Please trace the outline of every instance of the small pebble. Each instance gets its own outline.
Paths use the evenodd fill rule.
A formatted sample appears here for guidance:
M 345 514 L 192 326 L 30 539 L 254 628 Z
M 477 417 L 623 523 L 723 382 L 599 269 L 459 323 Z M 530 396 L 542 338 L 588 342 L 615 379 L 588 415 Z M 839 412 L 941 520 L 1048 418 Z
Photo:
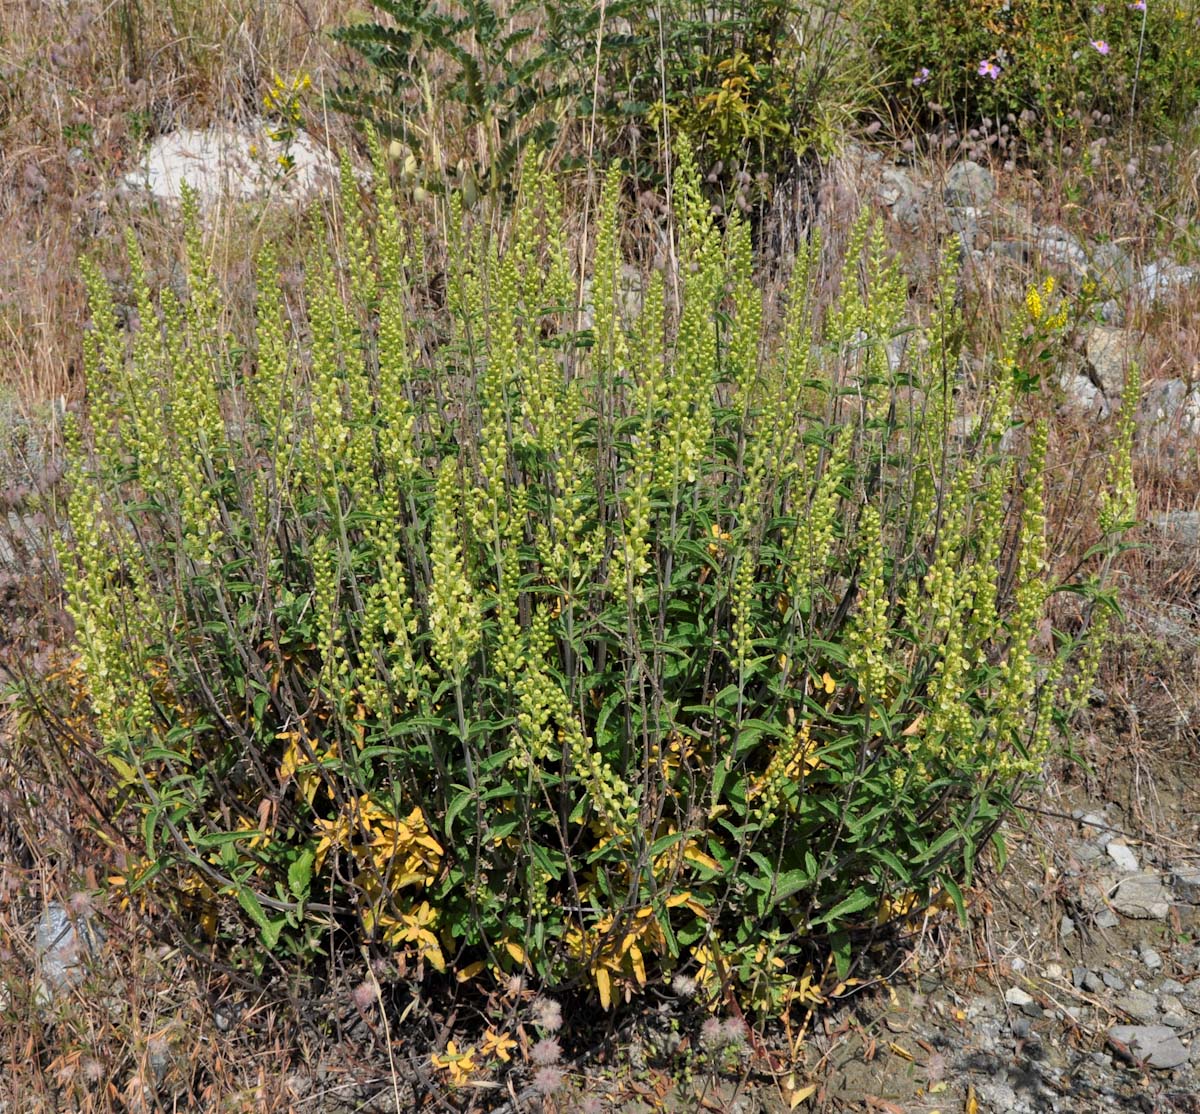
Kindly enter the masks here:
M 1106 845 L 1106 850 L 1108 854 L 1120 869 L 1128 873 L 1134 873 L 1138 871 L 1139 865 L 1137 858 L 1133 851 L 1125 844 L 1109 840 Z
M 1111 909 L 1105 908 L 1096 914 L 1095 923 L 1098 928 L 1105 929 L 1109 929 L 1117 927 L 1121 921 Z

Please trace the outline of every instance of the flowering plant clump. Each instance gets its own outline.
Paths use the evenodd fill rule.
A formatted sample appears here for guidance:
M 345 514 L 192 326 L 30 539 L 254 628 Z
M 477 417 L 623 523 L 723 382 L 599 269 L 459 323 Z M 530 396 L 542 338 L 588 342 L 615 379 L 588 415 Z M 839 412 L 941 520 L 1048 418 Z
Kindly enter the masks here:
M 302 118 L 302 103 L 304 96 L 311 88 L 311 77 L 307 74 L 302 74 L 288 81 L 275 74 L 271 88 L 263 95 L 263 106 L 269 121 L 265 134 L 282 149 L 275 159 L 278 165 L 285 173 L 294 169 L 295 159 L 291 152 L 297 137 Z
M 995 126 L 1019 124 L 1040 137 L 1044 127 L 1070 130 L 1086 117 L 1130 122 L 1135 114 L 1152 128 L 1170 132 L 1184 122 L 1200 100 L 1200 14 L 1172 3 L 1079 4 L 1048 0 L 947 0 L 938 4 L 914 5 L 895 0 L 873 0 L 874 47 L 892 98 L 927 123 L 943 112 L 962 129 L 990 120 Z
M 1065 586 L 1102 601 L 1101 582 L 1055 583 L 1042 503 L 1047 431 L 1021 414 L 1012 353 L 1001 353 L 968 438 L 947 367 L 957 367 L 954 252 L 948 254 L 933 312 L 917 315 L 877 227 L 856 225 L 835 305 L 818 307 L 820 245 L 798 258 L 781 321 L 768 320 L 745 222 L 717 227 L 688 145 L 677 150 L 675 270 L 646 275 L 634 305 L 622 286 L 622 175 L 608 174 L 590 259 L 573 259 L 565 238 L 560 181 L 528 161 L 508 225 L 468 219 L 457 196 L 445 203 L 445 305 L 419 326 L 428 246 L 402 219 L 375 139 L 374 197 L 343 167 L 340 210 L 306 258 L 303 300 L 286 299 L 271 250 L 260 253 L 254 326 L 237 337 L 188 199 L 188 292 L 151 291 L 134 238 L 128 244 L 139 327 L 124 335 L 107 285 L 89 265 L 88 424 L 72 429 L 71 543 L 63 553 L 78 659 L 116 799 L 137 820 L 146 855 L 121 884 L 175 886 L 200 913 L 193 923 L 229 945 L 310 957 L 351 931 L 414 974 L 586 983 L 607 1008 L 670 974 L 705 999 L 768 1014 L 821 998 L 829 955 L 844 978 L 858 933 L 959 890 L 1023 780 L 1037 777 L 1071 693 L 1087 690 L 1086 626 L 1037 641 L 1051 594 Z M 1133 510 L 1125 436 L 1109 464 L 1104 539 L 1083 570 L 1101 572 Z M 498 1035 L 462 1051 L 449 1045 L 434 1065 L 456 1083 L 510 1048 Z M 902 331 L 909 341 L 898 365 L 887 346 Z

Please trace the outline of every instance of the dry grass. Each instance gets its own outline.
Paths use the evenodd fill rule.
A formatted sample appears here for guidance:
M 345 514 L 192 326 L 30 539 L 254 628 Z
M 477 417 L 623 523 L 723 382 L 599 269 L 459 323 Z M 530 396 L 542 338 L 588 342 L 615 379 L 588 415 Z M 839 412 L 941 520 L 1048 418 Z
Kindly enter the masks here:
M 210 5 L 191 0 L 124 0 L 73 2 L 62 0 L 9 0 L 0 6 L 0 252 L 0 383 L 28 405 L 78 393 L 83 298 L 76 261 L 81 250 L 105 250 L 103 233 L 112 231 L 111 214 L 121 206 L 115 187 L 144 140 L 182 125 L 202 126 L 216 119 L 253 117 L 273 74 L 310 74 L 317 90 L 333 85 L 345 61 L 325 32 L 349 16 L 349 0 L 224 0 Z M 305 122 L 319 129 L 325 122 L 318 114 Z

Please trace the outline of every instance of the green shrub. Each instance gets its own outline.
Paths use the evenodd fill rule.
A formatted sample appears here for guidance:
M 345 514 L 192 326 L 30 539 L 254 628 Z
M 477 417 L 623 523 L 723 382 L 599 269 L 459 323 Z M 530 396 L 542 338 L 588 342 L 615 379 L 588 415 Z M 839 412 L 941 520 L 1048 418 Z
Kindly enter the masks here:
M 74 434 L 68 589 L 81 669 L 121 806 L 138 821 L 146 856 L 125 884 L 174 883 L 208 932 L 287 956 L 336 947 L 335 929 L 462 978 L 526 968 L 551 985 L 586 979 L 607 1005 L 671 969 L 695 976 L 711 1001 L 734 992 L 747 1010 L 770 1011 L 817 997 L 822 976 L 805 965 L 832 950 L 844 976 L 855 932 L 944 890 L 955 898 L 1021 781 L 1039 773 L 1054 720 L 1088 684 L 1097 643 L 1078 668 L 1084 631 L 1036 640 L 1053 591 L 1042 506 L 1046 427 L 1021 422 L 1012 352 L 997 360 L 975 432 L 966 437 L 953 384 L 960 324 L 950 252 L 933 315 L 917 321 L 877 228 L 858 222 L 835 306 L 818 309 L 818 245 L 797 261 L 782 322 L 766 322 L 745 222 L 716 227 L 688 146 L 677 158 L 678 271 L 649 275 L 636 305 L 621 285 L 619 172 L 606 178 L 583 322 L 557 178 L 531 168 L 504 233 L 467 219 L 457 195 L 446 205 L 446 307 L 427 310 L 426 244 L 396 209 L 377 146 L 373 204 L 344 167 L 341 212 L 307 260 L 302 307 L 283 298 L 271 252 L 261 254 L 254 335 L 231 336 L 229 306 L 210 275 L 194 211 L 188 221 L 189 295 L 150 292 L 130 238 L 139 329 L 121 332 L 108 286 L 88 267 L 93 325 L 86 338 L 91 437 Z M 1132 408 L 1125 406 L 1102 507 L 1103 541 L 1082 568 L 1103 572 L 1133 503 L 1128 463 Z M 905 357 L 896 366 L 888 347 L 903 333 Z
M 607 21 L 620 18 L 632 0 L 619 0 L 607 5 L 521 0 L 504 8 L 487 0 L 470 0 L 459 10 L 420 0 L 376 0 L 374 7 L 386 17 L 380 21 L 366 20 L 335 30 L 333 35 L 367 60 L 378 82 L 340 89 L 334 98 L 335 107 L 363 117 L 405 150 L 408 175 L 423 189 L 441 191 L 449 180 L 472 201 L 475 195 L 508 186 L 521 152 L 529 144 L 546 148 L 558 139 L 563 121 L 574 117 L 594 75 L 597 51 L 612 43 Z
M 639 179 L 660 185 L 664 178 L 663 137 L 686 136 L 711 182 L 741 198 L 743 207 L 763 192 L 750 177 L 788 171 L 799 153 L 832 146 L 838 122 L 851 120 L 864 88 L 863 53 L 853 48 L 843 2 L 798 5 L 791 0 L 727 0 L 717 5 L 689 0 L 560 3 L 532 0 L 509 6 L 476 0 L 453 14 L 438 3 L 388 0 L 375 4 L 387 19 L 344 27 L 333 33 L 367 60 L 377 80 L 339 91 L 335 106 L 364 117 L 400 143 L 408 174 L 422 189 L 440 191 L 448 181 L 472 196 L 508 186 L 523 147 L 557 144 L 566 166 L 591 156 L 600 166 L 624 156 Z
M 1151 128 L 1173 132 L 1196 106 L 1200 81 L 1200 19 L 1193 5 L 1160 4 L 1150 0 L 1140 8 L 1128 2 L 1101 4 L 1055 0 L 950 0 L 937 4 L 915 5 L 895 0 L 872 0 L 871 25 L 876 31 L 873 43 L 892 96 L 901 106 L 926 117 L 929 104 L 941 105 L 959 125 L 975 125 L 985 119 L 1004 122 L 1010 114 L 1032 125 L 1071 129 L 1092 112 L 1128 123 L 1135 116 Z
M 638 4 L 626 13 L 631 33 L 613 57 L 600 106 L 608 142 L 637 163 L 638 177 L 661 181 L 663 163 L 657 150 L 627 139 L 624 122 L 655 133 L 686 137 L 709 180 L 746 201 L 762 191 L 747 188 L 746 178 L 764 174 L 771 180 L 791 169 L 797 157 L 814 150 L 823 153 L 835 146 L 842 126 L 852 121 L 870 81 L 851 26 L 853 4 L 835 0 L 803 5 L 790 0 L 725 0 L 717 4 L 687 0 L 668 0 L 661 4 Z

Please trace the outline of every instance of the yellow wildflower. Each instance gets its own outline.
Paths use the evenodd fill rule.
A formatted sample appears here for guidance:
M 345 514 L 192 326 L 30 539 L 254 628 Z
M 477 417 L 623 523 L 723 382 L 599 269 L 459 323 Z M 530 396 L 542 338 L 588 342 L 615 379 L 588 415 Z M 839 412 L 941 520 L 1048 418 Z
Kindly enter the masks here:
M 1030 287 L 1027 292 L 1025 301 L 1027 310 L 1032 321 L 1036 322 L 1040 320 L 1043 314 L 1043 305 L 1041 297 L 1036 287 Z
M 470 1081 L 472 1073 L 479 1069 L 474 1059 L 477 1053 L 474 1047 L 469 1048 L 462 1052 L 458 1052 L 456 1042 L 451 1041 L 447 1044 L 445 1053 L 440 1055 L 436 1053 L 431 1055 L 431 1063 L 435 1069 L 447 1072 L 452 1086 L 461 1086 Z
M 510 1051 L 518 1045 L 507 1033 L 498 1033 L 489 1028 L 484 1035 L 479 1055 L 486 1057 L 494 1056 L 507 1063 L 511 1060 Z

